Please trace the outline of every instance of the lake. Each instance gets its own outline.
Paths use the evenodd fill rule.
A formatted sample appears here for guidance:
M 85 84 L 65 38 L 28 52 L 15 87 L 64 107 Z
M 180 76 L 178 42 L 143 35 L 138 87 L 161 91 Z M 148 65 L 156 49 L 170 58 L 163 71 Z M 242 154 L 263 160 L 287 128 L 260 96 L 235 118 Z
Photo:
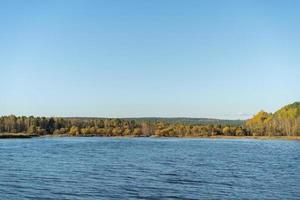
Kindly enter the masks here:
M 0 140 L 0 199 L 45 199 L 49 200 L 68 199 L 72 200 L 81 199 L 179 199 L 300 199 L 300 141 L 234 139 L 192 139 L 158 138 L 73 138 L 44 138 Z

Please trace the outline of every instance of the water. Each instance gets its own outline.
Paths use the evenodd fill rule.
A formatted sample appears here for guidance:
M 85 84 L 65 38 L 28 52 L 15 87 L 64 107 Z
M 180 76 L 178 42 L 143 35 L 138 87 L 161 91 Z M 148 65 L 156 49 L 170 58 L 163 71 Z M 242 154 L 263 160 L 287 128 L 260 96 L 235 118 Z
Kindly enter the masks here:
M 213 199 L 300 199 L 300 141 L 278 141 L 203 139 L 190 139 L 124 138 L 36 138 L 34 139 L 24 139 L 0 140 L 0 199 L 10 199 L 14 200 L 25 199 L 45 199 L 49 200 L 68 199 L 72 200 L 81 199 Z

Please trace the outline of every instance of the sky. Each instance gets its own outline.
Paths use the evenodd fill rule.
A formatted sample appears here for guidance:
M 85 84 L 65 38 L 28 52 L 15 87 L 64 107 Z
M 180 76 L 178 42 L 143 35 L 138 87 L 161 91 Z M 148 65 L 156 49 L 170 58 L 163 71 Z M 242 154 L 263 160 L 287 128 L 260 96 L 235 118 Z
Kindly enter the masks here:
M 246 119 L 262 109 L 271 113 L 287 104 L 300 100 L 300 1 L 294 0 L 191 0 L 187 1 L 181 0 L 113 0 L 109 1 L 95 0 L 29 0 L 25 1 L 8 0 L 0 2 L 0 115 L 10 115 L 58 116 L 113 117 L 199 117 L 229 119 Z

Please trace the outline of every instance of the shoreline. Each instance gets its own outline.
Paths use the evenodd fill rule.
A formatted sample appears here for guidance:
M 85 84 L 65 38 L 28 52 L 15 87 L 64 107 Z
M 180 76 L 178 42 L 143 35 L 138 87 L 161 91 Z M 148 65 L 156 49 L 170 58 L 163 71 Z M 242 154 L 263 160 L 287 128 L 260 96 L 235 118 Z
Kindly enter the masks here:
M 163 137 L 152 135 L 154 136 L 136 136 L 132 135 L 124 136 L 109 136 L 89 135 L 81 135 L 75 136 L 67 134 L 57 135 L 32 135 L 24 133 L 0 133 L 0 139 L 20 139 L 41 138 L 62 137 L 97 137 L 126 138 L 147 138 L 145 137 L 152 138 L 177 138 L 204 139 L 246 139 L 267 140 L 300 140 L 300 136 L 194 136 L 174 137 Z
M 216 139 L 247 139 L 264 140 L 300 140 L 300 136 L 211 136 L 209 137 L 181 137 L 184 138 L 199 138 Z
M 40 137 L 37 135 L 32 135 L 24 133 L 0 133 L 0 139 L 19 139 L 17 138 L 24 139 L 28 139 L 36 137 Z

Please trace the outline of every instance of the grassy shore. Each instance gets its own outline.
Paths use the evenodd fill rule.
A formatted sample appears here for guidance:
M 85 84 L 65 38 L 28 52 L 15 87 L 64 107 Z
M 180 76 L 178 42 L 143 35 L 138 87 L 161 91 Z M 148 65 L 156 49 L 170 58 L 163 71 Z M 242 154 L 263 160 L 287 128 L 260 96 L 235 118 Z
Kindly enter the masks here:
M 267 140 L 300 140 L 300 136 L 211 136 L 209 137 L 200 137 L 201 138 L 205 138 L 218 139 L 250 139 Z M 195 138 L 194 136 L 190 138 Z M 199 137 L 197 137 L 196 138 L 200 138 Z
M 249 139 L 268 140 L 300 140 L 300 136 L 209 136 L 199 137 L 191 136 L 188 136 L 184 137 L 175 137 L 178 138 L 196 138 L 215 139 Z M 56 135 L 42 135 L 40 136 L 36 135 L 32 135 L 24 133 L 0 133 L 0 139 L 20 138 L 24 138 L 43 137 L 100 137 L 102 136 L 94 135 L 85 135 L 73 136 L 68 134 Z M 127 136 L 112 136 L 115 138 L 124 138 L 143 137 L 148 137 L 146 136 L 134 136 L 129 135 Z M 165 138 L 163 137 L 155 136 L 151 136 L 149 137 L 156 138 Z
M 21 138 L 25 138 L 23 139 L 29 138 L 36 137 L 36 135 L 32 135 L 23 133 L 0 133 L 0 139 L 6 139 Z

